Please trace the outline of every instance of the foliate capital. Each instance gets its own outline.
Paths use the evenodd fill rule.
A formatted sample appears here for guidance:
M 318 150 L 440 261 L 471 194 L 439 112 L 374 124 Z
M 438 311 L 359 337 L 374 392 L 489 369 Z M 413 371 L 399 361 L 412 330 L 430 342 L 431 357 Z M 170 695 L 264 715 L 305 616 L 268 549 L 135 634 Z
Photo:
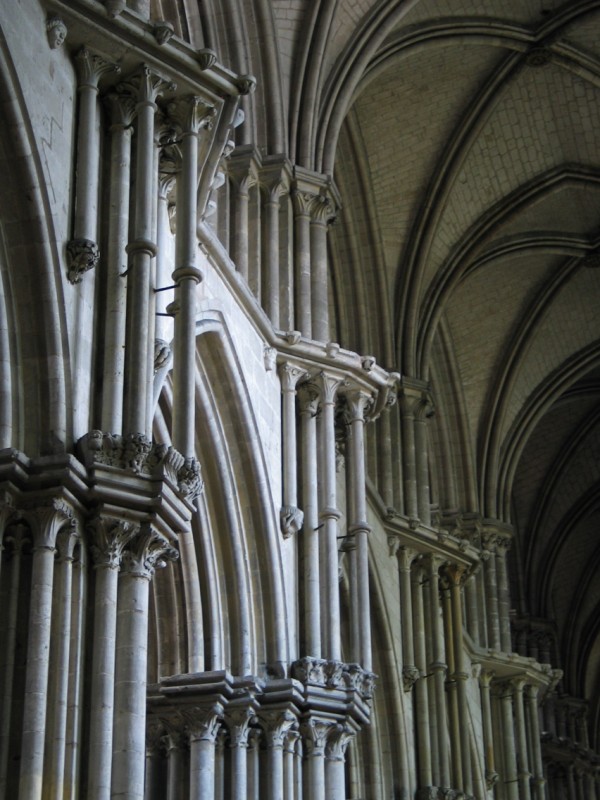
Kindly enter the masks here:
M 198 741 L 207 741 L 215 744 L 219 731 L 223 714 L 223 708 L 218 702 L 211 706 L 187 708 L 181 711 L 181 715 L 185 725 L 185 728 L 191 742 Z
M 356 732 L 350 725 L 338 723 L 330 729 L 326 748 L 326 756 L 328 760 L 343 762 L 345 758 L 345 752 L 348 744 Z
M 321 371 L 315 380 L 319 388 L 321 397 L 321 402 L 325 405 L 335 406 L 337 393 L 339 388 L 343 383 L 342 379 L 329 375 L 325 372 Z
M 366 418 L 373 407 L 374 401 L 372 394 L 362 389 L 352 389 L 344 393 L 345 405 L 344 409 L 346 421 L 349 424 L 356 421 L 361 422 L 365 422 Z
M 147 64 L 142 64 L 138 71 L 133 74 L 117 86 L 118 93 L 131 94 L 137 101 L 138 105 L 155 104 L 156 99 L 167 91 L 175 91 L 177 85 L 172 82 L 167 80 L 162 76 L 155 72 Z
M 68 279 L 73 285 L 81 282 L 84 273 L 96 267 L 99 264 L 100 254 L 98 246 L 94 241 L 83 238 L 77 238 L 68 242 L 66 248 L 67 249 Z
M 286 737 L 290 731 L 298 725 L 297 716 L 289 709 L 275 709 L 260 711 L 258 716 L 261 726 L 264 730 L 268 748 L 283 749 Z
M 176 99 L 168 105 L 168 112 L 173 121 L 177 124 L 181 131 L 182 135 L 196 135 L 203 129 L 211 129 L 216 115 L 216 110 L 213 104 L 208 103 L 200 97 L 195 95 Z
M 134 577 L 144 578 L 150 580 L 153 576 L 156 568 L 165 567 L 168 560 L 176 560 L 179 556 L 178 552 L 168 539 L 157 531 L 150 525 L 145 525 L 136 536 L 129 541 L 122 555 L 122 573 Z
M 120 94 L 115 91 L 111 91 L 103 98 L 105 106 L 108 112 L 111 123 L 111 129 L 125 129 L 131 126 L 135 117 L 136 111 L 136 106 L 135 102 L 131 96 L 124 94 Z
M 23 517 L 30 527 L 33 539 L 34 549 L 54 549 L 56 545 L 56 540 L 59 533 L 63 528 L 74 529 L 76 522 L 72 507 L 62 497 L 54 497 L 23 511 Z
M 97 517 L 89 523 L 88 528 L 91 534 L 91 549 L 92 557 L 96 566 L 116 569 L 120 567 L 123 552 L 128 543 L 138 534 L 140 529 L 138 525 L 131 522 L 113 518 Z
M 299 405 L 301 414 L 313 417 L 317 416 L 318 411 L 320 394 L 318 386 L 315 383 L 307 382 L 299 385 L 298 388 Z
M 283 362 L 278 369 L 283 393 L 284 392 L 295 392 L 299 380 L 307 376 L 306 371 L 301 367 L 295 365 L 288 362 Z
M 302 724 L 301 729 L 303 735 L 308 757 L 323 757 L 325 754 L 325 749 L 327 745 L 327 740 L 330 732 L 336 723 L 330 720 L 323 720 L 318 718 L 310 717 L 307 721 Z
M 108 61 L 91 51 L 84 46 L 76 55 L 76 65 L 79 81 L 79 88 L 88 87 L 97 90 L 100 78 L 105 74 L 109 72 L 120 73 L 121 69 L 117 64 Z

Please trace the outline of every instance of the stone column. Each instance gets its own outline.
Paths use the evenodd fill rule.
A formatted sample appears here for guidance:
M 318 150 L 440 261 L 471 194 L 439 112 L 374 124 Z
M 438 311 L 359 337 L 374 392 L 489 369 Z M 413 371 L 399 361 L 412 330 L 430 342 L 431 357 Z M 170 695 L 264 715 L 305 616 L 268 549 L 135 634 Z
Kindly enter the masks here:
M 249 733 L 248 742 L 248 752 L 247 756 L 248 776 L 247 782 L 248 794 L 248 800 L 260 800 L 260 782 L 259 767 L 260 745 L 260 731 L 256 728 L 252 728 Z
M 95 569 L 94 617 L 91 675 L 88 782 L 88 797 L 92 800 L 108 800 L 110 796 L 113 732 L 114 693 L 117 616 L 117 596 L 118 574 L 124 547 L 139 530 L 136 525 L 113 518 L 98 517 L 90 525 L 91 551 Z
M 280 312 L 281 301 L 280 294 L 281 283 L 280 268 L 280 220 L 281 198 L 287 195 L 289 188 L 289 170 L 287 162 L 278 157 L 267 157 L 263 161 L 263 167 L 261 171 L 261 181 L 264 195 L 263 218 L 263 306 L 274 328 L 278 329 L 285 323 L 281 321 L 283 316 Z
M 159 800 L 160 796 L 160 769 L 161 753 L 164 749 L 166 736 L 163 724 L 159 721 L 152 721 L 147 725 L 146 740 L 146 760 L 145 771 L 144 800 Z
M 326 194 L 320 193 L 311 201 L 310 242 L 311 298 L 311 312 L 312 338 L 327 343 L 330 339 L 328 293 L 327 233 L 329 225 L 335 218 L 335 210 L 330 198 Z
M 125 364 L 125 338 L 127 281 L 124 264 L 128 233 L 132 122 L 135 115 L 135 104 L 131 96 L 111 92 L 106 99 L 110 121 L 110 168 L 108 237 L 106 259 L 106 305 L 104 327 L 104 362 L 103 373 L 101 430 L 122 435 L 123 387 Z
M 473 791 L 470 755 L 469 728 L 469 713 L 467 691 L 467 681 L 469 676 L 465 662 L 465 656 L 463 640 L 462 604 L 461 589 L 462 583 L 465 573 L 465 568 L 461 565 L 452 565 L 446 569 L 446 575 L 449 582 L 451 599 L 452 629 L 452 643 L 454 651 L 454 669 L 450 677 L 456 684 L 458 699 L 458 724 L 460 740 L 461 769 L 462 773 L 462 787 L 467 795 L 471 795 Z
M 69 677 L 66 737 L 65 768 L 65 783 L 66 789 L 63 800 L 77 800 L 81 764 L 83 709 L 83 689 L 86 678 L 84 674 L 84 660 L 86 635 L 88 571 L 87 557 L 84 545 L 80 542 L 76 548 L 72 572 L 71 616 L 71 642 L 69 650 Z
M 111 799 L 142 800 L 143 796 L 145 751 L 146 690 L 148 621 L 149 583 L 157 566 L 163 564 L 165 559 L 175 559 L 178 553 L 161 533 L 146 524 L 123 552 L 118 592 L 116 664 L 115 671 L 113 758 L 112 764 Z
M 3 537 L 3 547 L 10 556 L 10 561 L 5 561 L 3 566 L 2 581 L 8 583 L 8 607 L 4 610 L 5 616 L 6 646 L 2 654 L 3 671 L 0 697 L 2 710 L 0 717 L 0 797 L 6 797 L 7 772 L 9 755 L 13 696 L 13 686 L 15 670 L 16 637 L 19 606 L 22 562 L 23 549 L 32 546 L 28 527 L 20 522 L 10 527 Z
M 179 800 L 184 794 L 186 782 L 185 779 L 185 756 L 186 738 L 184 732 L 184 722 L 180 719 L 178 720 L 169 720 L 167 724 L 167 733 L 165 737 L 165 742 L 167 758 L 167 791 L 166 800 Z
M 320 449 L 322 472 L 320 483 L 322 489 L 320 515 L 323 525 L 326 555 L 321 584 L 326 591 L 326 612 L 325 616 L 326 642 L 325 656 L 330 660 L 341 661 L 341 641 L 340 634 L 341 628 L 339 590 L 338 531 L 338 521 L 341 515 L 337 508 L 336 473 L 335 418 L 336 395 L 340 383 L 339 379 L 321 372 L 318 378 L 321 404 L 321 434 Z
M 31 527 L 33 535 L 33 556 L 30 601 L 30 614 L 28 630 L 27 661 L 23 712 L 19 796 L 25 800 L 39 800 L 42 795 L 44 776 L 44 756 L 48 694 L 48 680 L 54 572 L 54 559 L 56 539 L 61 527 L 72 525 L 72 512 L 64 502 L 58 499 L 48 505 L 27 513 L 26 517 Z
M 534 800 L 545 800 L 546 796 L 545 786 L 544 769 L 542 756 L 540 735 L 538 701 L 539 687 L 532 685 L 528 685 L 525 690 L 526 696 L 526 714 L 529 724 L 531 747 L 531 763 L 533 776 L 532 785 L 533 796 Z
M 402 421 L 404 504 L 403 513 L 414 521 L 420 519 L 420 513 L 424 514 L 423 522 L 430 524 L 428 462 L 425 414 L 429 401 L 425 383 L 403 377 L 401 391 L 399 395 Z
M 255 713 L 254 708 L 246 704 L 239 707 L 228 708 L 225 717 L 225 723 L 228 731 L 231 754 L 230 778 L 231 782 L 230 795 L 231 800 L 248 800 L 248 781 L 247 758 L 248 740 L 250 732 L 250 723 Z
M 294 212 L 294 258 L 295 270 L 294 274 L 295 304 L 295 326 L 304 337 L 312 338 L 311 280 L 310 222 L 310 208 L 313 198 L 313 194 L 295 189 L 292 193 L 292 197 Z
M 452 782 L 454 787 L 463 787 L 460 721 L 459 717 L 460 713 L 458 696 L 457 681 L 453 679 L 456 669 L 454 639 L 455 635 L 452 610 L 452 598 L 448 583 L 446 580 L 442 594 L 445 645 L 448 670 L 447 690 L 450 742 L 450 751 Z
M 502 775 L 502 782 L 504 786 L 506 800 L 519 800 L 519 786 L 515 745 L 515 737 L 512 702 L 513 698 L 513 688 L 510 681 L 504 681 L 494 687 L 500 703 L 500 710 L 504 767 Z
M 368 534 L 372 531 L 367 521 L 364 438 L 365 415 L 373 401 L 369 393 L 359 390 L 354 390 L 345 394 L 347 422 L 349 426 L 347 440 L 347 467 L 350 485 L 348 531 L 355 539 L 356 543 L 357 577 L 359 582 L 350 590 L 357 597 L 359 644 L 359 661 L 366 671 L 372 671 L 370 599 L 369 586 Z
M 65 785 L 64 781 L 68 692 L 69 682 L 69 653 L 71 637 L 71 601 L 73 553 L 77 540 L 73 526 L 62 530 L 57 539 L 57 557 L 55 561 L 55 574 L 52 631 L 52 646 L 49 679 L 49 712 L 44 769 L 44 783 L 43 796 L 44 800 L 63 800 Z
M 146 394 L 149 364 L 153 359 L 154 341 L 149 341 L 149 316 L 151 305 L 151 262 L 156 254 L 156 245 L 153 241 L 156 197 L 155 152 L 154 138 L 156 105 L 156 98 L 167 89 L 174 89 L 173 85 L 166 82 L 144 65 L 124 86 L 136 99 L 137 127 L 136 175 L 135 186 L 135 215 L 132 228 L 132 238 L 126 248 L 129 256 L 128 277 L 126 348 L 126 365 L 124 395 L 124 433 L 149 435 L 151 422 L 147 417 L 148 404 Z
M 465 587 L 466 615 L 466 619 L 467 629 L 475 645 L 480 643 L 480 611 L 478 603 L 477 590 L 477 582 L 476 572 L 480 570 L 480 565 L 477 565 L 476 570 L 471 573 L 466 582 Z
M 405 546 L 400 546 L 397 553 L 399 573 L 400 607 L 402 646 L 403 660 L 402 669 L 403 691 L 410 691 L 419 676 L 419 671 L 415 664 L 413 622 L 411 575 L 411 565 L 416 553 Z
M 522 678 L 513 678 L 513 687 L 515 731 L 517 754 L 518 775 L 519 787 L 519 796 L 520 800 L 531 800 L 530 781 L 532 775 L 529 766 L 529 757 L 527 741 L 524 701 L 524 690 L 525 680 Z
M 484 575 L 486 602 L 488 645 L 492 650 L 500 651 L 501 647 L 500 626 L 500 618 L 498 600 L 498 589 L 496 565 L 496 534 L 490 531 L 482 533 L 482 543 L 483 549 L 481 555 L 484 565 Z
M 511 536 L 505 535 L 497 537 L 496 544 L 496 560 L 498 591 L 498 608 L 500 628 L 500 641 L 502 651 L 509 653 L 512 652 L 512 647 L 510 621 L 510 596 L 507 565 L 507 554 L 512 542 Z
M 186 710 L 185 715 L 189 731 L 190 751 L 190 798 L 202 798 L 202 800 L 215 800 L 215 745 L 224 708 L 219 704 L 215 704 L 207 708 L 200 707 L 193 709 Z
M 290 730 L 297 725 L 296 715 L 289 709 L 264 710 L 259 713 L 259 719 L 264 732 L 267 748 L 267 790 L 265 796 L 269 800 L 284 800 L 284 767 L 283 750 L 285 740 Z
M 296 747 L 300 735 L 298 730 L 289 730 L 285 738 L 284 745 L 284 800 L 301 800 L 301 792 L 298 791 L 297 780 L 297 758 Z
M 439 756 L 439 785 L 444 788 L 450 788 L 450 777 L 446 743 L 447 731 L 447 716 L 445 684 L 447 669 L 445 658 L 444 637 L 439 594 L 439 571 L 442 560 L 431 554 L 426 564 L 430 602 L 430 608 L 431 618 L 430 622 L 432 649 L 432 660 L 429 666 L 429 672 L 433 677 L 435 702 L 437 713 L 437 749 Z
M 175 317 L 173 383 L 173 446 L 186 457 L 191 458 L 195 452 L 195 425 L 196 287 L 202 279 L 202 275 L 196 264 L 198 247 L 197 232 L 198 153 L 200 132 L 211 125 L 215 112 L 214 107 L 205 103 L 200 97 L 192 96 L 178 100 L 169 105 L 169 113 L 180 127 L 182 160 L 181 169 L 177 179 L 177 209 L 176 268 L 172 276 L 177 288 L 175 295 L 178 311 Z
M 77 142 L 77 158 L 75 199 L 74 236 L 67 246 L 67 251 L 69 258 L 69 280 L 73 283 L 80 283 L 84 272 L 97 266 L 99 258 L 97 239 L 99 172 L 98 110 L 97 103 L 99 82 L 102 75 L 110 71 L 119 71 L 118 67 L 83 47 L 76 56 L 76 64 L 78 75 L 78 96 L 79 100 Z
M 337 724 L 330 729 L 326 747 L 325 778 L 326 776 L 326 794 L 327 800 L 346 800 L 345 769 L 345 754 L 347 746 L 354 732 L 348 725 Z
M 279 372 L 282 390 L 282 437 L 283 459 L 283 506 L 281 510 L 281 525 L 283 536 L 287 537 L 298 532 L 302 526 L 304 516 L 298 507 L 298 495 L 297 463 L 298 459 L 296 435 L 296 385 L 301 378 L 307 374 L 302 369 L 287 362 L 280 365 Z
M 422 789 L 432 786 L 432 768 L 429 735 L 430 726 L 429 721 L 429 709 L 427 687 L 425 678 L 427 667 L 426 658 L 425 625 L 422 582 L 423 582 L 423 570 L 421 561 L 415 561 L 412 567 L 412 600 L 415 664 L 419 672 L 420 676 L 415 685 L 416 716 L 417 760 L 418 785 Z
M 306 777 L 303 783 L 306 800 L 327 800 L 325 780 L 325 751 L 328 735 L 333 724 L 330 720 L 325 721 L 311 716 L 301 727 L 301 731 L 306 757 Z
M 488 790 L 492 789 L 498 780 L 498 774 L 495 768 L 495 755 L 490 694 L 490 686 L 494 675 L 493 671 L 483 669 L 479 677 L 480 685 L 482 720 L 483 738 L 485 761 L 485 779 Z
M 318 388 L 313 384 L 303 384 L 299 389 L 299 402 L 301 422 L 302 492 L 304 511 L 304 521 L 302 541 L 303 549 L 304 607 L 303 611 L 304 623 L 304 641 L 305 653 L 320 659 L 322 652 L 321 627 L 320 567 L 319 550 L 318 487 L 317 466 L 317 432 Z

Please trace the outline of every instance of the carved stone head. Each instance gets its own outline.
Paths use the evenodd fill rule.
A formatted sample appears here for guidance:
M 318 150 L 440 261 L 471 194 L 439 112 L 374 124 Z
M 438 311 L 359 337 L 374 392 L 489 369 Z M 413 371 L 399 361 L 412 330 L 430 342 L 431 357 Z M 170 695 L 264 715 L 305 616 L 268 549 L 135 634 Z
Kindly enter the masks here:
M 59 49 L 63 44 L 67 35 L 67 27 L 61 18 L 57 17 L 49 17 L 46 24 L 48 42 L 51 49 Z

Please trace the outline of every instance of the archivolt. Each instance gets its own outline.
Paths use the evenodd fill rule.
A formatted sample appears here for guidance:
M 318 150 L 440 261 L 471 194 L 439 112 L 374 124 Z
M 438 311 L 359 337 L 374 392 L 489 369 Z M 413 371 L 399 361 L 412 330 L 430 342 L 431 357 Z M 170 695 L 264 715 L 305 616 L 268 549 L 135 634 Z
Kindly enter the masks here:
M 286 614 L 278 527 L 263 453 L 244 378 L 226 327 L 220 314 L 207 314 L 198 324 L 197 350 L 196 409 L 197 450 L 205 483 L 192 524 L 192 537 L 180 543 L 180 565 L 168 568 L 181 571 L 181 579 L 176 581 L 180 610 L 167 622 L 172 626 L 175 619 L 186 620 L 185 647 L 181 646 L 180 663 L 185 663 L 189 652 L 194 669 L 227 669 L 237 675 L 279 673 L 289 658 L 289 645 L 285 624 Z M 166 386 L 161 402 L 162 416 L 156 428 L 164 440 L 168 436 L 169 390 Z M 163 630 L 160 620 L 162 612 L 157 609 L 157 630 Z

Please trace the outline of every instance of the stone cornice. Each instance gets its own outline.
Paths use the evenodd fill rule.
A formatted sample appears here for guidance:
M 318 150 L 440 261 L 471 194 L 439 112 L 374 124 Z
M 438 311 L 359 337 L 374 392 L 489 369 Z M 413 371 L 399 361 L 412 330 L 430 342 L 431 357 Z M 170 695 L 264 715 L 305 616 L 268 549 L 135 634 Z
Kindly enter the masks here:
M 199 86 L 203 86 L 207 92 L 215 98 L 239 95 L 247 91 L 247 76 L 237 75 L 212 58 L 207 59 L 205 52 L 196 50 L 188 43 L 174 35 L 159 44 L 155 36 L 156 22 L 142 19 L 125 6 L 116 17 L 111 18 L 104 6 L 93 0 L 50 0 L 47 4 L 48 10 L 62 18 L 68 27 L 68 47 L 76 50 L 85 44 L 101 53 L 107 52 L 120 54 L 119 62 L 123 73 L 133 69 L 143 60 L 153 68 L 160 70 L 167 70 L 177 75 L 179 88 L 184 92 L 192 92 Z

